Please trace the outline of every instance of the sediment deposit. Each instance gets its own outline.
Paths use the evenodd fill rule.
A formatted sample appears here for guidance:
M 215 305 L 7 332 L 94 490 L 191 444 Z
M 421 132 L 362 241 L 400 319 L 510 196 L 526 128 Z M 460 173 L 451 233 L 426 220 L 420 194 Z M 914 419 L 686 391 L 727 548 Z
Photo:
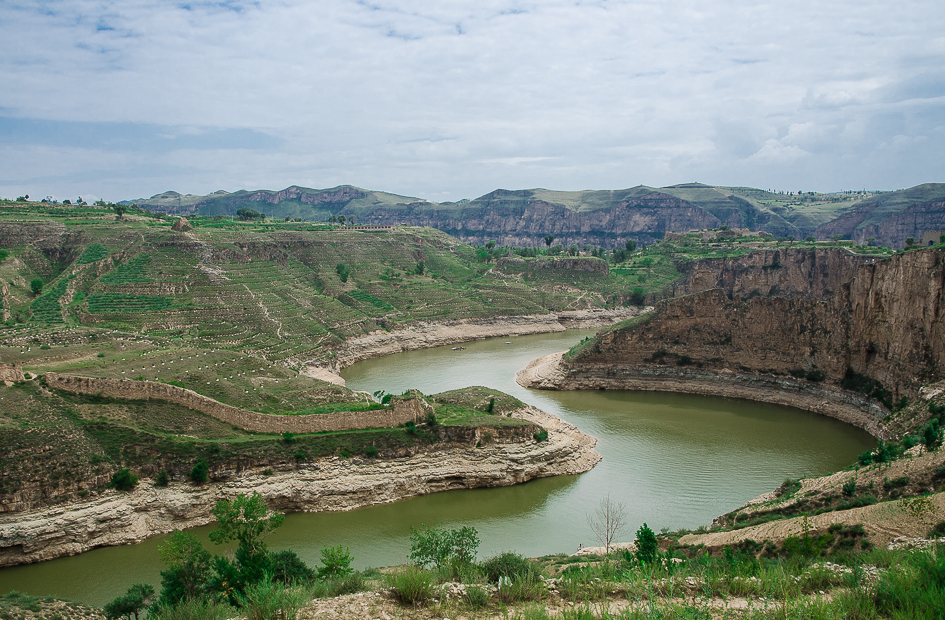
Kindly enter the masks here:
M 30 512 L 0 515 L 0 566 L 31 563 L 84 552 L 96 547 L 133 543 L 158 534 L 210 523 L 211 509 L 218 500 L 234 498 L 238 493 L 260 492 L 270 506 L 288 512 L 343 511 L 429 493 L 455 489 L 507 486 L 546 476 L 585 473 L 600 461 L 595 439 L 570 424 L 537 409 L 526 407 L 512 415 L 533 423 L 529 426 L 472 429 L 468 434 L 451 427 L 440 428 L 445 440 L 426 451 L 401 458 L 381 459 L 327 457 L 268 475 L 252 469 L 221 483 L 204 484 L 176 483 L 161 489 L 144 480 L 133 492 L 106 491 L 82 503 Z M 530 434 L 539 425 L 548 432 L 548 439 L 539 443 Z
M 532 315 L 478 319 L 463 319 L 435 322 L 419 322 L 408 328 L 391 331 L 376 331 L 369 335 L 348 340 L 336 352 L 330 363 L 330 370 L 336 373 L 356 362 L 401 352 L 454 344 L 493 337 L 501 337 L 560 332 L 570 329 L 605 327 L 624 319 L 630 318 L 646 311 L 646 308 L 627 307 L 610 310 L 601 309 L 564 311 L 542 315 Z

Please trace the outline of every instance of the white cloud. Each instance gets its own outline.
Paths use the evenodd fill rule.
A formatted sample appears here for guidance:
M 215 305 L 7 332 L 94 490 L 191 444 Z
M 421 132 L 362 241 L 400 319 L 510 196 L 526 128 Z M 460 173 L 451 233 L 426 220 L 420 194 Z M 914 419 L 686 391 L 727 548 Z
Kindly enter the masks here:
M 945 5 L 922 0 L 805 2 L 705 1 L 572 1 L 458 0 L 442 3 L 386 0 L 315 3 L 297 1 L 170 4 L 159 0 L 51 0 L 41 4 L 12 0 L 0 8 L 0 116 L 84 123 L 141 123 L 170 138 L 232 129 L 273 136 L 270 146 L 197 151 L 155 151 L 151 143 L 87 147 L 78 163 L 61 156 L 17 158 L 15 146 L 0 150 L 0 194 L 72 190 L 86 170 L 96 192 L 114 199 L 172 189 L 189 192 L 262 187 L 277 189 L 293 183 L 321 186 L 347 183 L 420 196 L 472 197 L 498 187 L 611 188 L 687 181 L 827 190 L 884 182 L 888 188 L 941 180 L 941 129 L 945 122 Z

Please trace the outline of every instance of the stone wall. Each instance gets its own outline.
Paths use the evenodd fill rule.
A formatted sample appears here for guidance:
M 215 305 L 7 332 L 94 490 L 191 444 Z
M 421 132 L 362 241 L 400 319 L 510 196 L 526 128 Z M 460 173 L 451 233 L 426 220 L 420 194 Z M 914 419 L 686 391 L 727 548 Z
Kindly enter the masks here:
M 131 400 L 162 400 L 182 405 L 248 431 L 280 434 L 287 431 L 294 433 L 306 433 L 395 427 L 411 420 L 416 421 L 424 417 L 432 408 L 421 398 L 394 399 L 391 409 L 355 412 L 349 411 L 308 415 L 267 415 L 230 406 L 187 389 L 156 382 L 94 378 L 65 375 L 49 372 L 45 376 L 48 387 L 81 394 L 91 394 Z

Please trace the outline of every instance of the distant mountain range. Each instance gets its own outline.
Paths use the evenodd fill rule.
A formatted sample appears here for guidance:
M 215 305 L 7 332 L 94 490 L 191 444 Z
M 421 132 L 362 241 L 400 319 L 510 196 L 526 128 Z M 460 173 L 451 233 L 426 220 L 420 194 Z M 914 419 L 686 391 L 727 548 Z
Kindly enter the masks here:
M 557 191 L 541 189 L 496 190 L 476 199 L 439 203 L 346 185 L 328 189 L 314 189 L 292 186 L 280 191 L 262 190 L 220 191 L 204 196 L 167 192 L 145 199 L 124 201 L 171 214 L 234 215 L 239 208 L 249 207 L 271 217 L 323 221 L 340 214 L 361 224 L 408 224 L 436 228 L 477 245 L 494 239 L 500 245 L 536 246 L 549 234 L 564 245 L 589 243 L 612 248 L 630 238 L 649 243 L 663 238 L 665 233 L 724 226 L 768 231 L 774 235 L 826 239 L 836 235 L 862 243 L 873 237 L 878 244 L 901 247 L 910 236 L 919 239 L 928 230 L 945 230 L 945 183 L 930 183 L 899 191 L 822 194 L 813 192 L 779 193 L 752 188 L 711 186 L 696 183 L 657 188 L 642 186 L 619 190 Z

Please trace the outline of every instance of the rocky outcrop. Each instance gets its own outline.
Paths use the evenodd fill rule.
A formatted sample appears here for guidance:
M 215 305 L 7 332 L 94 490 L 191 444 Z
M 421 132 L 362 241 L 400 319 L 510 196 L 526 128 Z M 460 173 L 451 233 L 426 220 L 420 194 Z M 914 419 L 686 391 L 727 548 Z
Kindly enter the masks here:
M 493 337 L 514 336 L 558 332 L 570 329 L 606 327 L 619 320 L 635 316 L 644 311 L 644 308 L 627 307 L 610 310 L 601 309 L 564 311 L 542 315 L 533 315 L 479 319 L 463 319 L 435 322 L 418 322 L 408 328 L 388 332 L 379 330 L 368 335 L 347 340 L 336 352 L 330 363 L 330 370 L 336 373 L 356 362 L 401 352 L 454 344 Z
M 516 381 L 524 387 L 536 389 L 575 390 L 605 389 L 674 392 L 745 399 L 794 407 L 835 418 L 863 429 L 879 438 L 888 438 L 889 434 L 882 423 L 889 411 L 876 399 L 831 385 L 793 377 L 789 375 L 729 370 L 716 371 L 693 368 L 665 367 L 651 365 L 593 364 L 570 365 L 562 362 L 563 353 L 557 353 L 534 360 L 516 375 Z
M 818 269 L 808 272 L 819 275 L 807 296 L 743 298 L 715 289 L 659 303 L 652 314 L 629 321 L 599 334 L 594 341 L 549 366 L 549 360 L 543 363 L 540 377 L 522 377 L 524 384 L 547 388 L 619 387 L 705 393 L 740 392 L 744 397 L 778 403 L 783 396 L 763 395 L 767 389 L 783 393 L 789 404 L 843 418 L 881 437 L 885 432 L 874 424 L 876 407 L 889 408 L 901 398 L 915 399 L 924 385 L 942 380 L 945 366 L 945 256 L 940 249 L 907 252 L 888 259 L 865 262 L 855 256 L 848 259 L 856 265 L 852 278 L 823 300 L 833 276 Z M 849 413 L 829 413 L 834 405 L 819 406 L 809 401 L 823 396 Z M 858 403 L 844 387 L 854 389 L 877 400 L 861 397 Z M 868 418 L 860 418 L 856 410 L 868 412 Z M 842 274 L 847 267 L 835 267 Z
M 426 452 L 395 459 L 372 459 L 328 457 L 269 475 L 256 471 L 245 472 L 224 483 L 201 485 L 174 483 L 163 489 L 144 481 L 131 493 L 108 491 L 81 504 L 0 516 L 0 566 L 30 563 L 80 553 L 96 547 L 133 543 L 158 534 L 210 523 L 210 510 L 218 500 L 232 498 L 241 493 L 260 492 L 271 507 L 290 512 L 343 511 L 429 493 L 455 489 L 507 486 L 542 477 L 586 472 L 602 458 L 594 449 L 597 441 L 568 423 L 528 406 L 512 415 L 546 429 L 549 437 L 541 443 L 520 432 L 522 427 L 482 429 L 479 434 L 456 431 L 456 438 L 445 445 L 436 444 Z
M 308 433 L 396 427 L 410 421 L 418 421 L 434 410 L 421 397 L 414 395 L 408 398 L 394 397 L 391 408 L 366 411 L 345 411 L 321 414 L 299 415 L 275 415 L 263 414 L 230 406 L 187 389 L 158 382 L 110 379 L 62 375 L 50 372 L 45 375 L 46 384 L 52 388 L 80 394 L 101 395 L 130 400 L 142 400 L 157 399 L 182 405 L 248 431 L 279 434 L 286 432 L 299 433 Z
M 21 365 L 15 364 L 0 364 L 0 381 L 4 382 L 7 386 L 19 381 L 23 381 L 25 379 Z

